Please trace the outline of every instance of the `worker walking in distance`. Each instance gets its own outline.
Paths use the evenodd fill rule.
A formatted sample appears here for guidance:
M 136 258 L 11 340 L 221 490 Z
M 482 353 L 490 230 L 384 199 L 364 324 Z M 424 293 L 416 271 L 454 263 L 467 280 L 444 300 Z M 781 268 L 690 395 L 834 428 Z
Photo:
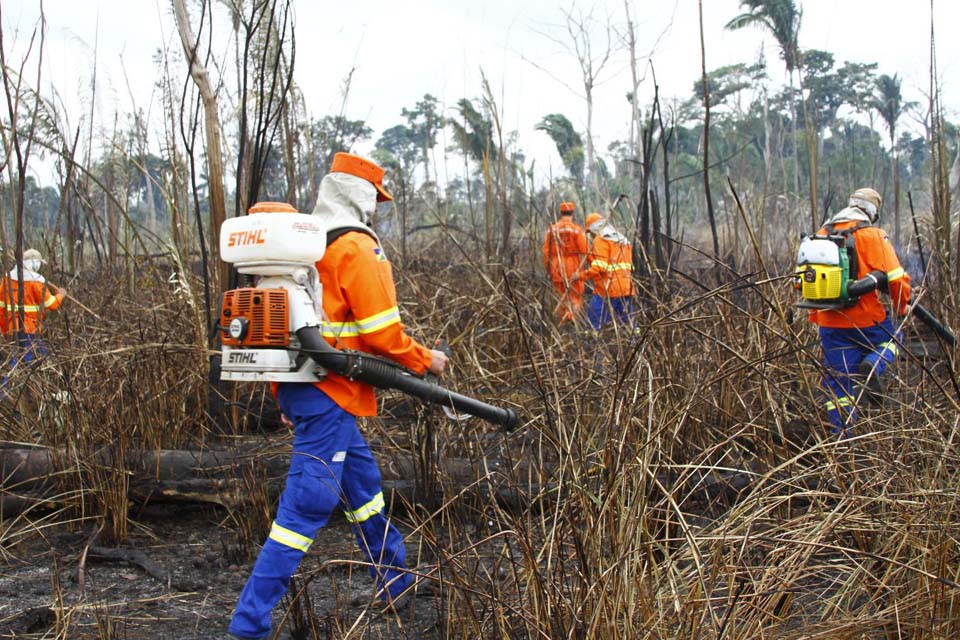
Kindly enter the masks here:
M 581 310 L 584 287 L 582 280 L 572 278 L 580 269 L 587 256 L 588 250 L 586 236 L 582 227 L 574 221 L 575 206 L 573 202 L 564 202 L 559 205 L 560 219 L 548 227 L 542 246 L 543 263 L 548 274 L 559 297 L 559 302 L 556 310 L 561 324 L 575 319 Z
M 40 252 L 31 248 L 23 252 L 23 274 L 19 273 L 16 265 L 0 283 L 0 329 L 5 336 L 9 336 L 11 332 L 15 333 L 19 351 L 14 364 L 21 362 L 30 362 L 48 353 L 41 336 L 45 317 L 49 312 L 59 308 L 67 294 L 65 289 L 49 285 L 39 271 L 45 262 Z M 20 293 L 21 288 L 23 293 L 23 299 L 21 308 Z M 22 309 L 23 325 L 20 324 L 20 313 Z
M 262 639 L 270 636 L 270 613 L 287 590 L 289 580 L 311 545 L 317 531 L 327 523 L 334 510 L 340 508 L 354 528 L 357 543 L 369 561 L 377 595 L 386 606 L 394 606 L 409 592 L 414 579 L 406 572 L 403 537 L 386 516 L 379 469 L 369 447 L 356 425 L 356 417 L 376 415 L 377 404 L 372 386 L 330 373 L 318 383 L 276 383 L 273 390 L 283 413 L 294 425 L 293 455 L 275 521 L 241 593 L 229 629 L 234 638 Z M 428 349 L 412 339 L 401 324 L 391 267 L 375 233 L 367 225 L 378 202 L 392 199 L 382 185 L 384 170 L 366 159 L 346 153 L 336 153 L 329 174 L 323 178 L 314 215 L 321 219 L 328 231 L 326 252 L 317 265 L 323 290 L 323 335 L 331 345 L 341 349 L 355 349 L 387 357 L 417 373 L 443 374 L 448 358 L 442 351 Z
M 901 336 L 894 328 L 878 295 L 874 290 L 835 308 L 815 309 L 810 312 L 809 320 L 818 326 L 824 356 L 825 372 L 823 386 L 827 394 L 825 406 L 835 437 L 849 437 L 856 417 L 855 404 L 861 389 L 866 402 L 879 404 L 882 400 L 881 376 L 897 355 Z M 872 272 L 881 272 L 886 275 L 886 284 L 895 312 L 902 316 L 907 313 L 911 294 L 910 278 L 903 268 L 886 233 L 877 226 L 882 202 L 880 195 L 872 188 L 862 188 L 853 192 L 846 208 L 835 214 L 817 233 L 815 238 L 833 237 L 843 241 L 850 259 L 851 278 L 863 278 Z
M 593 329 L 598 331 L 612 320 L 622 325 L 631 326 L 633 321 L 635 288 L 632 278 L 633 265 L 632 246 L 629 240 L 614 227 L 612 223 L 599 213 L 593 211 L 585 220 L 587 231 L 593 238 L 588 267 L 574 276 L 578 280 L 589 279 L 593 281 L 593 295 L 590 300 L 587 311 L 587 317 Z

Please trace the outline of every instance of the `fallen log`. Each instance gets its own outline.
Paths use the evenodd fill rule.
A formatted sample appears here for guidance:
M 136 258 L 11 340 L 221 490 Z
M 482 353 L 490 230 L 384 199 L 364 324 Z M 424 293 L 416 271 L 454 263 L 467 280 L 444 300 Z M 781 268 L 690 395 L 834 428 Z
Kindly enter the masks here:
M 290 453 L 266 452 L 258 450 L 165 450 L 128 452 L 121 464 L 117 466 L 111 452 L 103 451 L 81 462 L 63 453 L 41 448 L 0 450 L 0 516 L 7 517 L 31 508 L 49 508 L 77 502 L 83 490 L 100 490 L 89 465 L 100 465 L 114 473 L 119 470 L 125 473 L 127 498 L 138 505 L 156 501 L 183 501 L 216 504 L 230 508 L 248 504 L 251 486 L 260 485 L 271 499 L 281 491 L 290 459 Z M 556 463 L 522 460 L 447 458 L 435 462 L 435 468 L 425 471 L 414 456 L 381 455 L 381 476 L 388 499 L 398 503 L 436 505 L 456 494 L 474 498 L 495 499 L 506 508 L 522 508 L 538 502 L 555 500 L 559 489 L 555 482 Z M 661 485 L 690 498 L 713 502 L 719 499 L 735 500 L 738 495 L 749 488 L 753 476 L 749 472 L 705 470 L 680 477 L 669 471 L 658 472 L 657 478 Z

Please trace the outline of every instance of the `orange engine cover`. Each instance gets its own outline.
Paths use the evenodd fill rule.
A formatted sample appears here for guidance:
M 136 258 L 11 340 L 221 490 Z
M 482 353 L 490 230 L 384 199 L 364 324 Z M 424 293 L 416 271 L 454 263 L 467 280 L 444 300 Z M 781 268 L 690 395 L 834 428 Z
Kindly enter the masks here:
M 289 344 L 289 319 L 287 293 L 284 289 L 268 289 L 243 288 L 227 291 L 224 295 L 220 320 L 220 324 L 224 329 L 221 337 L 223 345 L 232 346 L 286 348 Z M 232 337 L 226 329 L 235 318 L 245 318 L 248 324 L 246 334 L 239 340 Z

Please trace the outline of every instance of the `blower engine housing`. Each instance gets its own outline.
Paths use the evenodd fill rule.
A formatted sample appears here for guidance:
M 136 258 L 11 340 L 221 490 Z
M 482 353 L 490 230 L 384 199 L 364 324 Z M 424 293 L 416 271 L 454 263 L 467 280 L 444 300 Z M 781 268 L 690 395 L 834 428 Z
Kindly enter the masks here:
M 221 227 L 220 250 L 223 260 L 234 265 L 238 272 L 255 278 L 255 286 L 230 290 L 224 294 L 220 315 L 222 355 L 221 379 L 238 381 L 317 382 L 326 372 L 307 355 L 299 353 L 301 346 L 296 336 L 298 329 L 320 326 L 322 290 L 315 266 L 325 252 L 326 230 L 315 217 L 297 212 L 291 206 L 280 203 L 259 203 L 249 215 L 227 219 Z

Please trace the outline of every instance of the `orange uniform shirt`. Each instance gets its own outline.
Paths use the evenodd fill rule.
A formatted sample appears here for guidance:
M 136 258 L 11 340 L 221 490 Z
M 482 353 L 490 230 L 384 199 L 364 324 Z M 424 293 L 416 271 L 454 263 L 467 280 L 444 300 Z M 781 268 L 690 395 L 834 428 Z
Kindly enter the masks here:
M 903 268 L 887 235 L 882 229 L 875 227 L 863 227 L 853 233 L 858 265 L 856 279 L 862 278 L 872 271 L 881 271 L 887 274 L 889 293 L 893 302 L 894 309 L 901 315 L 905 314 L 910 298 L 910 278 Z M 886 312 L 876 290 L 861 297 L 855 305 L 843 310 L 815 310 L 810 312 L 810 321 L 822 327 L 837 328 L 859 328 L 868 327 L 885 319 Z M 836 223 L 833 228 L 837 231 L 851 228 L 859 223 L 854 221 Z M 823 227 L 817 235 L 827 235 L 827 230 Z
M 364 232 L 347 232 L 327 247 L 324 257 L 317 265 L 323 289 L 323 308 L 327 317 L 323 321 L 322 334 L 331 345 L 340 349 L 354 349 L 389 358 L 420 375 L 428 369 L 432 357 L 429 349 L 421 345 L 406 334 L 401 323 L 391 266 L 375 240 Z M 370 385 L 330 373 L 317 386 L 344 410 L 355 416 L 374 416 L 377 411 L 374 389 Z
M 45 283 L 37 281 L 28 281 L 23 283 L 24 307 L 24 323 L 23 332 L 30 334 L 39 334 L 42 330 L 42 324 L 46 312 L 59 308 L 64 297 L 59 294 L 53 295 Z M 13 331 L 19 331 L 19 288 L 22 283 L 7 276 L 0 281 L 0 330 L 5 335 Z
M 629 296 L 635 294 L 631 275 L 633 270 L 632 255 L 632 248 L 630 244 L 623 244 L 605 239 L 601 236 L 596 236 L 593 241 L 593 245 L 590 260 L 590 265 L 583 273 L 583 277 L 592 279 L 594 283 L 594 292 L 599 295 L 610 298 Z
M 554 281 L 567 282 L 572 275 L 577 272 L 588 253 L 588 244 L 583 228 L 572 220 L 572 217 L 564 216 L 548 227 L 542 246 L 543 263 L 548 273 Z

